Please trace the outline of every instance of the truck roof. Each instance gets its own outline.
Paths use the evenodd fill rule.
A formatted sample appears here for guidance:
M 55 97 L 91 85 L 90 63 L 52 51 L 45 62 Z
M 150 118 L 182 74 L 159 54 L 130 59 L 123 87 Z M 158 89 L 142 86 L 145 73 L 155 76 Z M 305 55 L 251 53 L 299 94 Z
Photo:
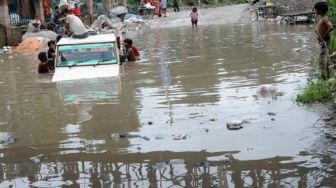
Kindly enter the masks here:
M 77 39 L 72 37 L 65 37 L 61 38 L 61 39 L 57 44 L 58 46 L 63 45 L 72 45 L 96 43 L 102 43 L 111 42 L 115 42 L 116 40 L 115 34 L 111 33 L 107 34 L 105 34 L 91 35 L 86 38 L 81 39 Z

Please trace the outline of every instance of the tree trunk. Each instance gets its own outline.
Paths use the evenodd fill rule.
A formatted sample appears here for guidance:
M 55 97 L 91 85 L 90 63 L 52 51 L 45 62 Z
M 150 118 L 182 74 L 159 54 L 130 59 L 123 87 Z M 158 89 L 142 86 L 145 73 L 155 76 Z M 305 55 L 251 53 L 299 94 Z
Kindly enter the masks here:
M 9 17 L 8 5 L 8 1 L 6 0 L 0 0 L 0 24 L 3 24 L 5 36 L 5 45 L 9 45 L 10 43 L 9 39 L 11 38 L 10 22 Z
M 88 11 L 89 19 L 89 24 L 90 26 L 93 22 L 93 1 L 91 0 L 87 0 Z
M 121 0 L 121 5 L 126 7 L 127 5 L 127 0 Z
M 43 25 L 45 23 L 45 19 L 43 5 L 43 0 L 37 0 L 36 5 L 36 13 L 35 18 L 40 20 Z

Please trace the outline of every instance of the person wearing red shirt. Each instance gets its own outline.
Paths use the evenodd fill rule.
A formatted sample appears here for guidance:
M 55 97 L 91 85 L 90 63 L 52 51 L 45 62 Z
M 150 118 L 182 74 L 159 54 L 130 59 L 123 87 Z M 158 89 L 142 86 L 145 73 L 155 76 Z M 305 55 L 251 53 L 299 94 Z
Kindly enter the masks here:
M 140 53 L 137 47 L 134 45 L 132 40 L 130 39 L 125 39 L 124 42 L 125 45 L 126 43 L 128 47 L 131 48 L 134 54 L 136 60 L 139 60 L 140 58 Z
M 75 3 L 74 6 L 73 13 L 74 15 L 79 17 L 80 19 L 81 17 L 81 11 L 78 6 L 78 3 Z

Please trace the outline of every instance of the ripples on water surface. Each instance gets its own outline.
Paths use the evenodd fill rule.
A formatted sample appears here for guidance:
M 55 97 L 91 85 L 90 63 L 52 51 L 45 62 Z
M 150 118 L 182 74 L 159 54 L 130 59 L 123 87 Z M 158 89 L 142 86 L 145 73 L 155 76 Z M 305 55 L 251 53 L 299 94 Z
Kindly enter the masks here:
M 140 33 L 133 37 L 143 56 L 140 62 L 130 62 L 123 65 L 121 78 L 59 83 L 50 83 L 52 75 L 37 75 L 36 70 L 35 55 L 22 55 L 0 56 L 5 61 L 0 63 L 0 131 L 1 187 L 11 186 L 20 187 L 31 185 L 41 187 L 75 185 L 83 187 L 119 186 L 130 187 L 166 187 L 174 185 L 185 187 L 231 187 L 294 186 L 335 185 L 333 156 L 319 156 L 308 154 L 316 144 L 326 142 L 316 124 L 319 116 L 316 112 L 297 105 L 294 100 L 299 88 L 313 71 L 310 59 L 319 52 L 310 26 L 285 27 L 273 26 L 244 25 L 226 26 L 211 26 L 192 32 L 190 28 L 177 28 L 156 30 Z M 257 87 L 264 84 L 276 88 L 276 95 L 272 97 L 261 97 L 256 94 Z M 249 122 L 240 131 L 231 131 L 226 128 L 226 122 L 232 120 L 245 120 Z M 38 161 L 31 159 L 37 155 Z

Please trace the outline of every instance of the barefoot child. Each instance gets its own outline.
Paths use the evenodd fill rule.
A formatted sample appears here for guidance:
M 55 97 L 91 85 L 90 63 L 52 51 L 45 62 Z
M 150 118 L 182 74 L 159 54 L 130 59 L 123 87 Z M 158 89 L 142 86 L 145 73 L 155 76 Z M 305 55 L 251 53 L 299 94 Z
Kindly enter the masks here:
M 197 29 L 197 25 L 198 17 L 197 8 L 195 7 L 194 6 L 190 15 L 192 24 L 192 28 L 194 29 L 194 25 Z
M 328 6 L 326 2 L 319 2 L 314 5 L 314 9 L 316 10 L 316 14 L 320 16 L 320 19 L 316 27 L 315 31 L 318 37 L 321 47 L 320 58 L 319 67 L 320 65 L 321 75 L 323 79 L 325 79 L 329 77 L 329 63 L 328 61 L 329 51 L 328 47 L 330 43 L 330 34 L 329 34 L 333 27 L 331 22 L 329 20 L 328 15 L 327 17 Z

